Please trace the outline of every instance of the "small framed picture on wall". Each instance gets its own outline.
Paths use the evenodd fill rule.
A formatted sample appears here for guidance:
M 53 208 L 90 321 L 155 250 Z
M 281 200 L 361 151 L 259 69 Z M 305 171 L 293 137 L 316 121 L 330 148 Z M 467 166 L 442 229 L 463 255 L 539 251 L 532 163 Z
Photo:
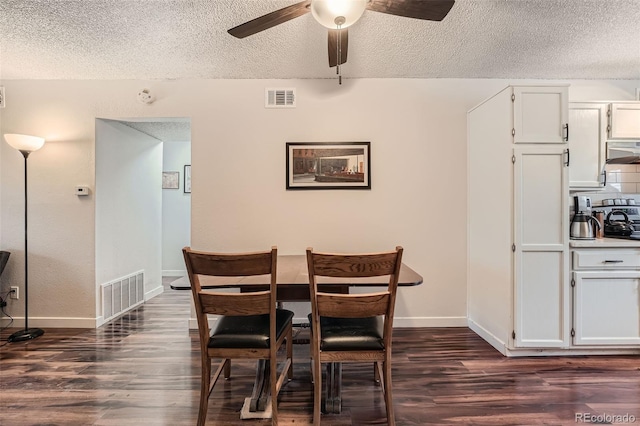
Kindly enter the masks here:
M 162 177 L 162 188 L 165 189 L 178 189 L 179 187 L 179 172 L 175 171 L 177 172 L 169 171 L 171 172 L 163 172 Z
M 184 168 L 184 193 L 191 193 L 191 165 L 185 165 Z

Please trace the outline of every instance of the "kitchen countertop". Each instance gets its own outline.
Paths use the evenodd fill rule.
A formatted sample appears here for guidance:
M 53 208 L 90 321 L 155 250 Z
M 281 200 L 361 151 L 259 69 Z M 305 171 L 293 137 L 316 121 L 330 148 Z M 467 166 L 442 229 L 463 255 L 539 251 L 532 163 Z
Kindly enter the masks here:
M 640 240 L 633 240 L 613 238 L 600 238 L 602 239 L 588 240 L 570 240 L 569 244 L 570 248 L 640 248 Z

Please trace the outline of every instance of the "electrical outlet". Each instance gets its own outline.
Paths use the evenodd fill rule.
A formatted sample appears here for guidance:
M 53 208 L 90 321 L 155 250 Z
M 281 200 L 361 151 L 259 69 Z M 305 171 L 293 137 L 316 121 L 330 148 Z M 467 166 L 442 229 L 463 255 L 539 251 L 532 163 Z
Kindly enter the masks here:
M 5 90 L 3 86 L 0 86 L 0 108 L 4 108 L 6 103 L 5 100 Z
M 15 286 L 11 286 L 10 289 L 10 298 L 13 299 L 19 299 L 19 287 Z

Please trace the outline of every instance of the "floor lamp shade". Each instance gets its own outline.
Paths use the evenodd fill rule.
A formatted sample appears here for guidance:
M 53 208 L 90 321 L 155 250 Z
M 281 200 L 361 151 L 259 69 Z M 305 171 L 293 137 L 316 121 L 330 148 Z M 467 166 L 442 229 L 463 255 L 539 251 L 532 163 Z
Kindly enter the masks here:
M 25 240 L 24 245 L 24 249 L 25 257 L 24 262 L 25 266 L 24 285 L 25 321 L 24 329 L 14 332 L 8 339 L 9 342 L 19 342 L 34 339 L 44 334 L 44 330 L 37 328 L 29 328 L 28 323 L 28 254 L 27 221 L 28 217 L 27 210 L 28 205 L 27 200 L 27 159 L 30 153 L 39 149 L 44 145 L 45 140 L 39 137 L 20 134 L 5 134 L 4 138 L 9 145 L 22 153 L 24 158 L 24 236 Z
M 41 149 L 45 142 L 45 139 L 39 137 L 27 135 L 19 134 L 5 134 L 4 137 L 7 143 L 12 147 L 22 152 L 26 151 L 28 153 Z

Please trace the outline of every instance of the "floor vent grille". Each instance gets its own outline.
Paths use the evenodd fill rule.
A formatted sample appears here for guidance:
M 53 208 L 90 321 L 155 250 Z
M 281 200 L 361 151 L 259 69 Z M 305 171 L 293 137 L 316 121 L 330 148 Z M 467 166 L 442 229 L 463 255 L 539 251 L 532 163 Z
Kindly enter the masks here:
M 144 271 L 139 271 L 134 273 L 110 282 L 101 285 L 102 291 L 102 302 L 104 323 L 109 321 L 126 312 L 143 303 L 144 299 Z
M 296 99 L 295 88 L 266 88 L 265 91 L 265 108 L 296 108 Z

